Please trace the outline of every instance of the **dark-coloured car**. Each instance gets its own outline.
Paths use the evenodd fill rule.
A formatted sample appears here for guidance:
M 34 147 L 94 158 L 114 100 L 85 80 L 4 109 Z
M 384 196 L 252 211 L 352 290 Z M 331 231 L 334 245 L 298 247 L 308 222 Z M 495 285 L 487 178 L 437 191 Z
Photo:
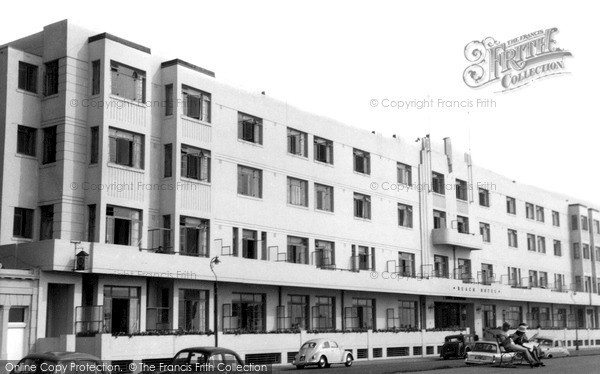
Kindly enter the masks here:
M 444 359 L 455 358 L 465 358 L 468 352 L 472 350 L 474 344 L 478 339 L 477 335 L 473 334 L 459 334 L 455 335 L 450 335 L 445 337 L 445 341 L 443 345 L 440 353 L 440 357 Z
M 61 374 L 70 373 L 93 374 L 101 374 L 108 373 L 107 368 L 99 358 L 85 353 L 73 352 L 47 352 L 41 353 L 29 354 L 19 361 L 17 365 L 12 369 L 11 374 Z
M 236 352 L 229 349 L 218 347 L 193 347 L 180 350 L 173 358 L 170 363 L 153 365 L 142 372 L 146 374 L 153 373 L 167 373 L 171 374 L 175 373 L 206 372 L 212 372 L 227 373 L 243 371 L 244 362 Z

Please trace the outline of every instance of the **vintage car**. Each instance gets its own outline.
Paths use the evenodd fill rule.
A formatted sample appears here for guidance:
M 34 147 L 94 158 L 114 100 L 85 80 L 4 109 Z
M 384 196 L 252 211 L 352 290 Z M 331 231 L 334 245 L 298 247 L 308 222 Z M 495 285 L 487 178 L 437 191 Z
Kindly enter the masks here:
M 321 368 L 329 367 L 332 364 L 344 364 L 348 367 L 352 365 L 353 357 L 351 353 L 343 349 L 334 340 L 321 338 L 310 340 L 304 343 L 295 357 L 292 363 L 294 365 L 300 370 L 306 366 L 315 365 Z
M 510 351 L 509 353 L 503 352 L 497 341 L 479 341 L 474 344 L 470 352 L 466 354 L 465 364 L 469 365 L 484 364 L 499 364 L 505 362 L 509 363 L 513 360 L 515 353 Z
M 173 358 L 170 363 L 148 365 L 141 374 L 159 373 L 168 374 L 178 373 L 203 372 L 209 371 L 214 372 L 227 373 L 239 371 L 238 365 L 244 365 L 243 361 L 237 353 L 229 349 L 218 347 L 193 347 L 180 350 Z
M 472 334 L 459 334 L 457 335 L 450 335 L 445 337 L 445 341 L 441 349 L 440 355 L 443 359 L 456 358 L 462 358 L 466 357 L 466 353 L 470 351 L 477 340 L 476 335 Z
M 28 354 L 16 364 L 10 374 L 55 374 L 74 373 L 78 372 L 84 374 L 91 374 L 108 373 L 105 366 L 99 358 L 88 354 L 75 352 L 49 352 L 45 353 Z
M 537 342 L 542 353 L 545 358 L 561 357 L 565 357 L 570 355 L 570 353 L 564 344 L 564 341 L 555 338 L 547 337 L 542 337 L 538 336 L 531 340 Z

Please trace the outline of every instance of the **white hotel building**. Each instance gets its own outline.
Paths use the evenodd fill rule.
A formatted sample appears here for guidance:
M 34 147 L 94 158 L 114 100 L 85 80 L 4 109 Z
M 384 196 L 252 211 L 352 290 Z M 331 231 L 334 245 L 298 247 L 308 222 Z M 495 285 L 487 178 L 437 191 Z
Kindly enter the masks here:
M 168 359 L 180 348 L 214 344 L 215 301 L 214 282 L 218 276 L 217 311 L 219 345 L 232 348 L 253 362 L 286 363 L 308 337 L 332 336 L 361 360 L 405 356 L 434 356 L 445 335 L 469 331 L 482 335 L 485 328 L 525 321 L 547 335 L 562 337 L 569 347 L 600 347 L 600 235 L 599 210 L 574 198 L 521 184 L 472 164 L 470 155 L 452 151 L 449 138 L 439 145 L 424 136 L 419 142 L 384 137 L 299 110 L 264 95 L 246 92 L 220 83 L 212 72 L 181 60 L 164 61 L 148 48 L 105 33 L 97 34 L 63 21 L 44 27 L 43 31 L 0 46 L 0 263 L 0 359 L 17 358 L 30 351 L 73 350 L 88 352 L 118 363 Z M 212 273 L 210 264 L 215 255 L 221 260 Z

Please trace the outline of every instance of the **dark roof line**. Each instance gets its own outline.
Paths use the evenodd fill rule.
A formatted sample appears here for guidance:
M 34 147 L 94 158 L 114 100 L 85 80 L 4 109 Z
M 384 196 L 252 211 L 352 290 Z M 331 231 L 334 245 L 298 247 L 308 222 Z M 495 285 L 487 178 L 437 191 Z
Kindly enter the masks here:
M 106 39 L 119 43 L 146 53 L 151 54 L 151 49 L 147 47 L 137 44 L 105 32 L 88 38 L 88 44 L 99 40 Z
M 215 73 L 211 71 L 193 64 L 187 62 L 180 59 L 175 59 L 161 63 L 161 68 L 164 68 L 176 65 L 179 65 L 190 69 L 207 75 L 213 77 L 215 77 Z

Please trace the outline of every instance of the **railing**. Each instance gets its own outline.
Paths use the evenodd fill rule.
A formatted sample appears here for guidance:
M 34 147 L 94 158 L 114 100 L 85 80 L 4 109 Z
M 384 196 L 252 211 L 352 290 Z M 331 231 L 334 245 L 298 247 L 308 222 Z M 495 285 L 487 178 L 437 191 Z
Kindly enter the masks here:
M 146 307 L 146 330 L 167 330 L 171 329 L 170 315 L 171 315 L 171 307 Z
M 103 306 L 93 305 L 95 306 L 80 306 L 76 307 L 76 312 L 75 333 L 78 335 L 92 334 L 99 333 L 104 331 L 103 314 Z

